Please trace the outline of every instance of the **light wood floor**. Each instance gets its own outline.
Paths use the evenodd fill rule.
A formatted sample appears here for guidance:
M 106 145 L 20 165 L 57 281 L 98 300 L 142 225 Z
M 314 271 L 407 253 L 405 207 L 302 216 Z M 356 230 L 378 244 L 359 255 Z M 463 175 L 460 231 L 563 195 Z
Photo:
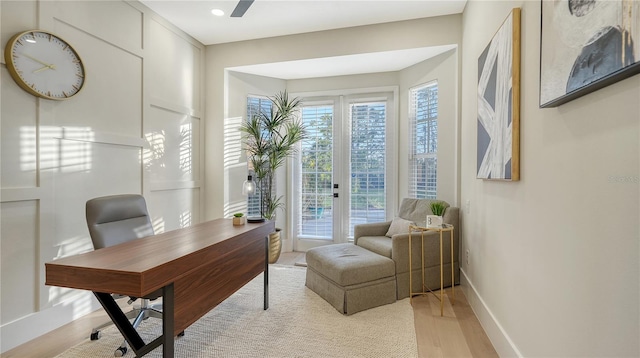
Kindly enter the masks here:
M 451 305 L 450 289 L 445 290 L 446 294 L 444 310 L 444 317 L 440 316 L 440 302 L 435 296 L 415 297 L 412 301 L 419 357 L 499 357 L 471 309 L 461 289 L 456 288 L 454 305 Z M 76 320 L 34 340 L 26 343 L 2 354 L 1 358 L 27 357 L 40 358 L 53 357 L 87 338 L 92 328 L 109 319 L 102 309 Z M 304 253 L 283 253 L 277 263 L 284 265 L 306 265 Z M 126 356 L 133 357 L 131 352 Z

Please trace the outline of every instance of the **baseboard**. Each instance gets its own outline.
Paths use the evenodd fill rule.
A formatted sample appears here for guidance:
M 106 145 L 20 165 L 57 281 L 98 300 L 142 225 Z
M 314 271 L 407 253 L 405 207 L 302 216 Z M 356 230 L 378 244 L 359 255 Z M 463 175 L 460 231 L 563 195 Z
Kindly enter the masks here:
M 493 314 L 493 313 L 479 294 L 475 287 L 461 267 L 461 287 L 466 297 L 468 302 L 475 314 L 492 344 L 500 357 L 524 357 L 517 348 L 515 344 Z
M 2 353 L 21 345 L 62 326 L 101 307 L 100 305 L 90 292 L 86 292 L 74 296 L 73 298 L 49 308 L 43 310 L 26 316 L 12 322 L 5 324 L 0 327 L 0 352 Z

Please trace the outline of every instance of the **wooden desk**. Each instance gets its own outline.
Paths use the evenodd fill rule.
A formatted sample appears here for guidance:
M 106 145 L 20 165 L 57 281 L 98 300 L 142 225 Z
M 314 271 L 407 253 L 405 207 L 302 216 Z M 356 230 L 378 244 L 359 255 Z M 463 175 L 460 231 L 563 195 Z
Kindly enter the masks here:
M 275 223 L 270 221 L 233 227 L 231 219 L 215 220 L 78 255 L 59 259 L 45 264 L 47 285 L 89 290 L 93 292 L 137 355 L 142 356 L 162 344 L 164 357 L 174 357 L 174 337 L 258 275 L 264 271 L 264 309 L 268 309 L 268 234 L 275 231 Z M 145 344 L 113 299 L 111 293 L 140 297 L 145 297 L 160 289 L 163 291 L 163 335 L 150 343 Z

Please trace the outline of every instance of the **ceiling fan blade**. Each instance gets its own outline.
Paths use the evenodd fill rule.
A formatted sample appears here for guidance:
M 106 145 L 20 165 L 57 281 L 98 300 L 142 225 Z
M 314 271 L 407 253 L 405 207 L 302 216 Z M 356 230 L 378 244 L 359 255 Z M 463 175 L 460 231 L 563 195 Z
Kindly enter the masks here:
M 255 0 L 239 0 L 239 2 L 232 13 L 231 13 L 230 17 L 242 17 L 254 1 Z

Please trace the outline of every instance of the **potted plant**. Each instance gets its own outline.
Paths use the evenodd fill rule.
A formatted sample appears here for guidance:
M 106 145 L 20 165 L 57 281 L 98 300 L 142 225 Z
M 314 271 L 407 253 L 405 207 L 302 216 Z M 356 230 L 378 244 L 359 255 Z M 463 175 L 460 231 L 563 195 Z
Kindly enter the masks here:
M 274 186 L 274 178 L 276 171 L 286 163 L 286 159 L 295 154 L 299 142 L 305 138 L 306 134 L 305 129 L 297 115 L 301 102 L 298 98 L 290 98 L 286 90 L 270 98 L 272 105 L 270 113 L 261 112 L 241 124 L 240 129 L 245 135 L 244 140 L 249 162 L 254 172 L 260 196 L 260 211 L 261 217 L 270 220 L 274 220 L 278 209 L 283 207 L 282 195 L 278 196 Z M 276 228 L 276 232 L 270 235 L 270 263 L 277 261 L 281 251 L 280 231 Z
M 444 227 L 443 216 L 444 212 L 446 208 L 446 204 L 442 201 L 431 201 L 430 204 L 430 208 L 433 215 L 427 215 L 427 227 Z
M 236 226 L 244 225 L 245 223 L 244 213 L 236 213 L 234 214 L 233 215 L 233 225 Z

